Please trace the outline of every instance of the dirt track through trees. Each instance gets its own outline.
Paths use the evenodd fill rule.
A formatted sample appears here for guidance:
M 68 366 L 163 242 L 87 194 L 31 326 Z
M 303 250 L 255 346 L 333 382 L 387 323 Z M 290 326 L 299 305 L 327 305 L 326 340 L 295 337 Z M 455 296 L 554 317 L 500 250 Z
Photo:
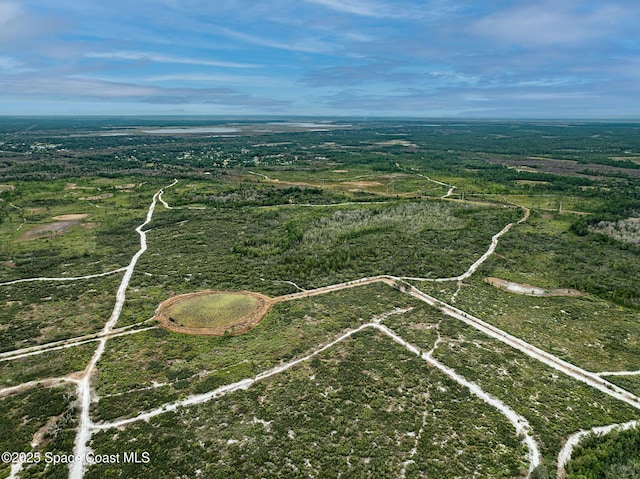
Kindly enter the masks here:
M 256 382 L 278 374 L 311 358 L 366 328 L 375 328 L 454 380 L 480 398 L 500 411 L 523 437 L 527 447 L 530 472 L 540 461 L 540 453 L 527 421 L 498 399 L 486 393 L 450 368 L 433 359 L 429 352 L 422 352 L 382 324 L 383 317 L 347 331 L 331 342 L 302 357 L 263 372 L 254 377 L 229 384 L 203 394 L 195 395 L 174 403 L 169 403 L 134 417 L 101 424 L 93 423 L 89 415 L 92 391 L 90 380 L 103 353 L 108 338 L 120 334 L 135 334 L 143 329 L 127 331 L 114 330 L 126 298 L 126 291 L 137 262 L 147 248 L 146 235 L 143 228 L 150 223 L 157 203 L 161 203 L 167 210 L 172 208 L 162 199 L 163 187 L 154 194 L 144 222 L 134 230 L 140 235 L 140 248 L 127 267 L 101 274 L 68 278 L 32 278 L 4 283 L 0 286 L 31 281 L 66 281 L 87 279 L 125 271 L 124 276 L 116 295 L 116 302 L 112 313 L 101 333 L 41 346 L 3 353 L 0 360 L 8 360 L 46 351 L 75 346 L 88 341 L 98 341 L 99 345 L 80 379 L 68 378 L 77 385 L 77 393 L 80 406 L 79 428 L 74 444 L 74 453 L 84 458 L 89 449 L 89 442 L 94 431 L 123 427 L 136 421 L 145 420 L 176 409 L 202 403 L 240 389 L 246 389 Z M 368 277 L 307 291 L 302 291 L 274 298 L 273 301 L 289 301 L 333 292 L 379 282 L 384 283 L 436 308 L 446 315 L 455 318 L 545 364 L 640 410 L 640 399 L 635 395 L 605 380 L 596 373 L 587 372 L 448 304 L 434 298 L 406 283 L 405 279 L 421 281 L 461 281 L 471 276 L 495 251 L 500 237 L 508 232 L 515 224 L 510 223 L 493 236 L 488 250 L 461 275 L 449 278 L 403 278 L 385 275 Z M 69 478 L 82 479 L 86 466 L 85 462 L 71 464 Z M 16 386 L 26 388 L 41 385 L 53 385 L 67 377 L 48 379 Z M 453 186 L 419 175 L 430 181 L 450 188 L 446 196 L 451 196 Z M 571 453 L 571 447 L 565 446 L 562 460 L 566 462 Z M 524 215 L 517 223 L 525 222 L 529 216 L 529 210 L 523 207 Z M 17 473 L 22 464 L 14 464 L 11 469 Z M 11 395 L 14 388 L 5 388 L 1 391 Z M 176 185 L 176 180 L 165 188 Z M 583 437 L 577 432 L 575 437 Z

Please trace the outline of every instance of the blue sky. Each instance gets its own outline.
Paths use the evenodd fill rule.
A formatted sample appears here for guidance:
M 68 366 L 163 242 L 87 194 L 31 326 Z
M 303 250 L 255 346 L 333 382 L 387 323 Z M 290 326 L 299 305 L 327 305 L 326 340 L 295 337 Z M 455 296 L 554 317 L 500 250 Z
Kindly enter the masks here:
M 411 1 L 391 0 L 0 0 L 0 114 L 129 114 L 395 116 L 479 118 L 640 118 L 640 3 L 635 0 L 586 1 L 574 0 Z

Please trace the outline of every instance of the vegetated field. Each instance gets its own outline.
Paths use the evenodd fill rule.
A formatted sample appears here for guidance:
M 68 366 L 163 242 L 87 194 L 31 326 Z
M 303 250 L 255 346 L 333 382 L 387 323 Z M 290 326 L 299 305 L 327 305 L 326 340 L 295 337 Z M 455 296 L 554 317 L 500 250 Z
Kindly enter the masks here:
M 624 431 L 615 431 L 604 437 L 599 437 L 595 434 L 584 439 L 582 444 L 574 451 L 573 458 L 567 467 L 567 479 L 579 479 L 585 477 L 602 477 L 606 479 L 631 479 L 638 476 L 640 469 L 640 462 L 637 456 L 637 452 L 640 447 L 640 431 L 637 427 Z
M 501 329 L 561 358 L 591 371 L 640 370 L 640 312 L 621 307 L 593 296 L 569 297 L 539 297 L 525 296 L 501 290 L 478 280 L 473 280 L 466 283 L 456 298 L 457 307 L 485 320 Z
M 632 392 L 635 394 L 640 394 L 640 372 L 639 374 L 630 376 L 607 376 L 606 378 L 611 382 L 622 387 L 627 390 Z
M 32 449 L 31 442 L 37 442 L 35 449 L 42 454 L 42 462 L 31 466 L 28 477 L 67 477 L 67 464 L 46 465 L 44 459 L 46 453 L 62 455 L 67 454 L 73 444 L 76 423 L 73 392 L 71 388 L 64 386 L 45 389 L 34 389 L 4 398 L 0 402 L 0 418 L 2 418 L 2 428 L 0 428 L 0 449 L 11 452 L 28 451 Z M 5 478 L 9 471 L 9 467 L 3 461 L 0 465 L 0 472 Z
M 407 478 L 422 475 L 442 477 L 516 477 L 526 471 L 525 452 L 511 425 L 492 408 L 384 336 L 364 330 L 349 340 L 278 376 L 264 381 L 251 388 L 203 405 L 184 409 L 150 421 L 133 424 L 123 431 L 106 431 L 95 435 L 94 448 L 100 454 L 114 453 L 134 441 L 136 449 L 149 451 L 153 461 L 148 466 L 119 465 L 90 467 L 87 477 L 118 477 L 141 473 L 194 477 L 200 474 L 209 477 L 293 477 L 297 476 L 346 477 L 399 477 L 405 460 Z
M 172 329 L 175 325 L 178 332 L 201 334 L 241 333 L 258 323 L 264 316 L 270 307 L 270 299 L 254 293 L 242 293 L 205 291 L 188 295 L 171 298 L 162 304 L 156 316 L 166 328 Z
M 38 355 L 27 356 L 19 359 L 0 361 L 0 386 L 5 387 L 14 387 L 24 383 L 51 378 L 56 378 L 81 372 L 86 366 L 95 348 L 95 343 L 89 343 L 70 348 L 45 352 Z
M 323 132 L 310 132 L 302 126 L 270 126 L 265 122 L 199 119 L 83 119 L 69 120 L 39 119 L 35 129 L 29 119 L 0 119 L 0 283 L 37 278 L 44 280 L 0 285 L 0 418 L 5 449 L 73 454 L 77 428 L 85 412 L 101 427 L 158 408 L 163 412 L 150 419 L 100 431 L 92 429 L 88 445 L 95 453 L 150 452 L 149 464 L 91 465 L 84 477 L 335 477 L 525 477 L 529 466 L 528 452 L 505 415 L 377 330 L 366 328 L 324 350 L 319 349 L 366 323 L 379 322 L 526 418 L 543 456 L 538 478 L 555 469 L 556 455 L 567 437 L 578 430 L 638 419 L 640 411 L 551 368 L 385 284 L 374 283 L 274 304 L 261 322 L 240 335 L 198 336 L 167 330 L 151 320 L 158 305 L 169 298 L 204 290 L 225 291 L 226 295 L 182 304 L 171 316 L 187 327 L 219 325 L 223 330 L 255 306 L 241 292 L 250 291 L 273 297 L 379 275 L 407 276 L 431 280 L 460 276 L 487 251 L 495 234 L 523 217 L 521 205 L 532 209 L 530 218 L 501 236 L 495 252 L 463 283 L 414 281 L 416 287 L 562 359 L 594 372 L 639 371 L 640 250 L 634 238 L 640 207 L 640 138 L 636 124 L 501 122 L 350 121 Z M 501 291 L 483 282 L 489 276 L 544 289 L 576 289 L 577 297 L 532 297 Z M 86 369 L 100 342 L 75 343 L 79 336 L 98 333 L 123 309 L 115 326 L 128 335 L 108 336 L 92 377 Z M 143 130 L 167 127 L 181 133 L 181 128 L 233 128 L 228 136 L 146 135 Z M 19 477 L 68 477 L 68 466 L 24 465 Z M 640 391 L 637 376 L 602 376 L 636 395 Z M 597 463 L 609 464 L 617 449 L 610 444 L 597 454 Z M 253 384 L 223 394 L 224 387 L 257 378 Z M 137 228 L 147 219 L 145 252 Z M 204 404 L 179 406 L 201 395 L 210 395 Z M 46 346 L 52 341 L 67 341 L 58 350 Z M 113 130 L 130 132 L 124 136 L 103 136 Z M 90 409 L 76 397 L 88 393 Z M 88 391 L 75 382 L 90 378 Z
M 388 325 L 408 340 L 424 349 L 433 347 L 433 328 L 437 327 L 442 342 L 434 352 L 434 357 L 510 405 L 528 420 L 540 444 L 544 462 L 555 468 L 555 459 L 564 439 L 573 432 L 593 426 L 624 422 L 638 417 L 637 410 L 622 404 L 575 380 L 560 373 L 489 337 L 458 321 L 440 317 L 435 313 L 431 318 L 432 328 L 417 328 L 400 316 L 390 318 Z
M 52 282 L 26 282 L 0 287 L 0 300 L 4 304 L 0 311 L 0 327 L 2 331 L 0 338 L 0 352 L 71 338 L 100 331 L 110 316 L 113 305 L 113 296 L 122 277 L 122 272 L 107 277 L 95 278 L 78 281 Z
M 96 386 L 100 400 L 95 406 L 95 413 L 98 418 L 107 420 L 134 415 L 191 393 L 203 393 L 257 374 L 268 369 L 305 354 L 337 337 L 343 332 L 397 308 L 415 308 L 415 312 L 425 310 L 423 304 L 383 284 L 375 284 L 292 301 L 276 303 L 258 326 L 240 335 L 204 337 L 177 333 L 160 329 L 112 339 L 108 344 Z

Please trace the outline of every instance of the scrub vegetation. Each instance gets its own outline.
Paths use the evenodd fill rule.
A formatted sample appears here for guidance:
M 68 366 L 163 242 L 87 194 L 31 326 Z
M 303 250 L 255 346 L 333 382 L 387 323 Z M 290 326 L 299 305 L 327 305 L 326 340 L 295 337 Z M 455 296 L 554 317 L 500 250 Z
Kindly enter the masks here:
M 540 349 L 638 395 L 640 363 L 640 249 L 636 227 L 640 212 L 640 137 L 635 123 L 350 121 L 327 131 L 286 130 L 274 134 L 258 120 L 191 119 L 37 119 L 0 119 L 0 442 L 5 450 L 71 453 L 85 446 L 98 453 L 149 452 L 150 462 L 88 465 L 84 477 L 524 477 L 540 462 L 530 477 L 553 477 L 562 444 L 576 431 L 639 419 L 639 410 L 457 320 L 451 309 L 437 309 L 397 278 L 403 278 L 416 288 Z M 634 477 L 638 465 L 637 429 L 585 440 L 574 452 L 566 477 Z M 220 326 L 219 336 L 201 336 L 168 330 L 152 319 L 163 300 L 197 292 L 224 292 L 176 304 L 167 317 L 186 327 Z M 299 294 L 274 303 L 262 321 L 246 330 L 223 334 L 256 306 L 244 291 L 276 297 Z M 503 410 L 490 405 L 486 398 L 493 397 L 527 422 L 542 457 L 533 457 Z M 575 290 L 572 296 L 529 296 L 495 288 L 483 280 L 488 277 L 547 290 Z M 19 477 L 68 477 L 69 465 L 22 464 Z M 431 358 L 483 390 L 484 399 L 427 360 Z M 234 128 L 223 136 L 183 132 L 185 127 Z M 144 128 L 174 127 L 165 135 L 147 135 Z M 1 464 L 0 476 L 9 475 L 10 466 Z M 125 127 L 127 135 L 104 136 Z M 478 269 L 457 281 L 477 261 Z

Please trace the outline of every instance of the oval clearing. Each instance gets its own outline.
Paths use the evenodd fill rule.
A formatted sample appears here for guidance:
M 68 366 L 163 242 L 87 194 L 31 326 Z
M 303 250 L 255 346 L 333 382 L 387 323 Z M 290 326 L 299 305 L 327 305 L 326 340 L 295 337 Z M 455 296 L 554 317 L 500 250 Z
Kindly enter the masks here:
M 203 291 L 194 293 L 172 297 L 161 304 L 156 314 L 156 318 L 165 327 L 172 330 L 191 334 L 222 335 L 226 333 L 237 334 L 244 332 L 259 323 L 271 307 L 271 299 L 258 293 L 246 292 Z

